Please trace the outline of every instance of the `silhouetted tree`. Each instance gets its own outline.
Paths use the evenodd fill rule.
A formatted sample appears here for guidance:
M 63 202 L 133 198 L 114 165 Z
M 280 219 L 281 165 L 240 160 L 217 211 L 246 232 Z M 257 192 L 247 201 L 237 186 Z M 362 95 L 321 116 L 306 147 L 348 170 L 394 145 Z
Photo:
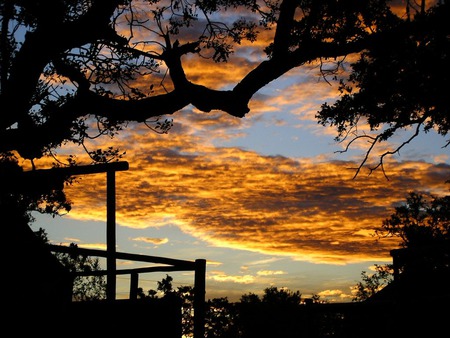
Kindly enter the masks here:
M 450 14 L 447 0 L 443 6 L 438 6 L 426 11 L 426 2 L 422 0 L 412 17 L 408 14 L 401 24 L 394 18 L 375 35 L 371 35 L 369 39 L 373 39 L 370 47 L 361 53 L 358 60 L 351 64 L 351 73 L 347 80 L 340 79 L 341 98 L 334 104 L 324 104 L 316 116 L 321 124 L 335 126 L 338 132 L 337 141 L 348 141 L 346 151 L 356 140 L 361 140 L 370 145 L 366 156 L 357 169 L 356 176 L 369 159 L 368 155 L 377 144 L 388 140 L 400 130 L 411 129 L 411 137 L 394 149 L 387 150 L 381 155 L 378 163 L 373 164 L 368 168 L 372 171 L 383 166 L 384 157 L 397 153 L 420 133 L 435 130 L 443 136 L 447 135 L 450 125 L 449 116 L 450 112 L 446 97 L 446 89 L 442 84 L 450 81 L 450 67 L 448 61 L 450 43 L 448 39 L 449 28 L 447 19 Z M 365 124 L 377 133 L 368 134 L 365 129 L 359 128 Z M 407 10 L 413 2 L 407 1 Z M 446 141 L 443 145 L 448 146 L 450 141 Z
M 235 0 L 213 1 L 62 0 L 46 1 L 8 0 L 0 4 L 1 33 L 0 38 L 0 106 L 3 111 L 0 132 L 0 153 L 12 152 L 30 160 L 53 155 L 59 146 L 67 142 L 85 146 L 85 140 L 98 136 L 114 136 L 130 122 L 144 123 L 156 132 L 166 133 L 173 123 L 168 116 L 191 104 L 204 113 L 218 109 L 241 119 L 249 112 L 248 103 L 260 89 L 295 68 L 319 61 L 321 74 L 326 78 L 341 80 L 342 98 L 334 105 L 325 104 L 318 115 L 319 123 L 336 125 L 339 139 L 350 137 L 360 123 L 381 131 L 378 136 L 358 135 L 372 141 L 369 153 L 375 144 L 390 138 L 397 130 L 412 127 L 436 128 L 443 136 L 448 132 L 448 107 L 445 87 L 439 84 L 448 82 L 448 1 L 423 1 L 417 9 L 408 1 L 403 16 L 394 14 L 400 9 L 383 0 L 351 1 L 277 1 Z M 259 38 L 259 31 L 273 29 L 273 38 L 260 52 L 267 55 L 230 90 L 209 88 L 193 82 L 183 68 L 185 59 L 197 58 L 199 68 L 202 60 L 211 59 L 217 62 L 225 62 L 231 58 L 236 46 L 245 40 L 252 42 Z M 94 162 L 106 162 L 120 157 L 123 153 L 112 147 L 105 149 L 86 149 Z M 349 81 L 344 81 L 340 75 L 346 55 L 360 55 L 352 65 Z M 220 16 L 223 10 L 237 10 L 239 14 L 234 21 L 228 16 Z
M 104 275 L 97 275 L 82 276 L 78 276 L 74 278 L 73 291 L 73 301 L 89 301 L 106 299 L 106 280 Z M 85 273 L 89 273 L 102 270 L 99 259 L 84 255 L 76 255 L 65 253 L 56 253 L 55 255 L 61 263 L 73 273 L 81 272 Z M 77 245 L 71 242 L 70 247 L 77 246 Z
M 305 313 L 304 311 L 305 305 L 301 304 L 301 293 L 298 291 L 295 292 L 285 288 L 278 288 L 274 285 L 265 289 L 262 297 L 252 293 L 245 294 L 241 297 L 240 302 L 236 304 L 238 313 L 237 320 L 237 324 L 243 338 L 264 337 L 299 337 L 304 330 L 305 322 Z
M 235 338 L 240 337 L 240 329 L 238 325 L 237 319 L 239 315 L 237 311 L 236 304 L 230 303 L 227 297 L 223 297 L 219 298 L 208 299 L 206 303 L 205 320 L 205 338 Z
M 227 297 L 208 299 L 206 303 L 205 320 L 205 337 L 212 338 L 279 337 L 294 337 L 301 331 L 299 327 L 304 324 L 304 312 L 300 311 L 306 307 L 301 302 L 301 292 L 272 286 L 265 289 L 262 297 L 253 293 L 243 294 L 238 302 L 230 302 Z M 182 286 L 174 289 L 172 285 L 173 278 L 167 274 L 161 281 L 157 282 L 158 286 L 156 290 L 148 290 L 146 295 L 140 287 L 141 298 L 156 298 L 176 295 L 182 299 L 183 309 L 183 337 L 192 337 L 193 331 L 193 286 Z M 319 296 L 314 297 L 319 303 Z
M 425 194 L 411 192 L 403 204 L 395 208 L 395 212 L 388 218 L 383 221 L 381 227 L 375 233 L 379 239 L 389 237 L 396 237 L 400 239 L 400 250 L 394 250 L 394 258 L 397 264 L 378 265 L 374 274 L 368 275 L 364 270 L 361 275 L 363 280 L 355 286 L 356 292 L 354 300 L 359 301 L 366 300 L 372 297 L 385 287 L 394 282 L 394 268 L 398 269 L 399 278 L 402 282 L 397 291 L 406 292 L 410 291 L 411 285 L 418 285 L 422 283 L 426 285 L 434 285 L 435 289 L 443 288 L 444 293 L 449 293 L 449 289 L 445 285 L 450 282 L 450 196 L 437 197 L 431 195 L 428 200 Z
M 12 155 L 6 154 L 0 158 L 0 213 L 3 235 L 3 243 L 0 250 L 1 256 L 5 258 L 3 268 L 7 277 L 3 284 L 5 292 L 2 301 L 8 309 L 4 319 L 5 327 L 11 325 L 23 315 L 23 309 L 26 308 L 38 324 L 45 316 L 41 306 L 45 303 L 48 308 L 47 316 L 55 316 L 63 312 L 63 308 L 71 301 L 73 277 L 70 273 L 57 259 L 50 251 L 47 246 L 33 231 L 29 226 L 34 220 L 32 210 L 53 215 L 70 210 L 70 205 L 61 188 L 64 178 L 55 177 L 47 182 L 39 181 L 37 185 L 32 185 L 27 176 L 23 176 L 23 171 Z M 28 326 L 17 327 L 14 323 L 18 333 Z M 33 292 L 23 292 L 32 288 Z
M 68 201 L 63 191 L 63 181 L 71 182 L 70 178 L 62 177 L 53 177 L 36 182 L 33 177 L 23 175 L 23 170 L 16 158 L 12 153 L 8 152 L 0 155 L 0 182 L 1 186 L 0 193 L 0 211 L 2 215 L 8 215 L 8 218 L 5 217 L 6 221 L 13 223 L 14 218 L 21 219 L 27 223 L 34 222 L 33 211 L 52 215 L 53 217 L 62 213 L 69 212 L 71 208 L 70 201 Z
M 375 273 L 369 274 L 365 271 L 361 271 L 361 281 L 357 283 L 354 289 L 355 291 L 354 298 L 351 300 L 357 302 L 366 300 L 373 296 L 387 285 L 393 280 L 393 274 L 392 265 L 389 264 L 385 265 L 375 265 Z
M 450 281 L 450 196 L 438 197 L 415 193 L 411 193 L 407 199 L 405 205 L 399 206 L 391 217 L 383 222 L 382 229 L 378 232 L 378 236 L 395 236 L 401 239 L 401 249 L 392 251 L 394 262 L 394 273 L 406 292 L 421 284 L 428 285 L 441 293 L 442 297 L 450 295 L 450 290 L 448 286 Z
M 301 293 L 298 291 L 292 291 L 288 289 L 283 288 L 279 289 L 275 286 L 272 286 L 265 289 L 262 300 L 263 303 L 274 304 L 292 304 L 296 305 L 300 304 L 301 300 Z
M 149 289 L 146 294 L 142 288 L 138 288 L 138 297 L 141 299 L 153 299 L 161 297 L 178 297 L 181 301 L 181 309 L 182 331 L 183 337 L 193 337 L 193 331 L 194 320 L 193 316 L 194 290 L 192 286 L 180 286 L 175 289 L 173 287 L 173 279 L 170 275 L 166 275 L 162 280 L 157 282 L 157 290 Z
M 104 275 L 100 275 L 76 276 L 76 273 L 82 272 L 83 273 L 89 273 L 102 270 L 100 264 L 99 259 L 90 257 L 90 256 L 78 254 L 56 252 L 54 254 L 60 263 L 69 271 L 74 275 L 73 284 L 72 299 L 75 301 L 89 301 L 106 299 L 106 281 Z M 47 232 L 42 228 L 36 231 L 36 236 L 46 244 L 49 242 Z M 75 248 L 78 246 L 74 243 L 70 243 L 70 248 Z
M 381 229 L 375 231 L 379 238 L 392 236 L 400 238 L 399 246 L 403 248 L 409 248 L 411 249 L 425 247 L 450 245 L 450 196 L 437 197 L 413 192 L 412 191 L 406 199 L 405 203 L 395 208 L 395 212 L 387 219 L 383 221 Z

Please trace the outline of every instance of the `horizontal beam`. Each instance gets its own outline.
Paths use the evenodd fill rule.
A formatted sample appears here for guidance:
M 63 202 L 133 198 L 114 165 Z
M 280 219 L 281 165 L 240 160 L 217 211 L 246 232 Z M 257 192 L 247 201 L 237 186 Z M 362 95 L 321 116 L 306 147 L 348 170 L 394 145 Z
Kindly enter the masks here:
M 129 163 L 125 161 L 118 161 L 116 162 L 104 163 L 88 165 L 73 166 L 67 167 L 61 167 L 46 169 L 38 169 L 34 170 L 26 171 L 21 174 L 25 175 L 37 176 L 44 175 L 60 175 L 67 176 L 80 175 L 100 173 L 106 172 L 125 171 L 129 169 Z
M 115 271 L 115 275 L 123 275 L 137 273 L 164 272 L 179 271 L 193 271 L 192 267 L 180 266 L 155 266 L 153 267 L 147 267 L 127 269 L 119 269 Z M 81 272 L 74 273 L 78 276 L 98 276 L 107 275 L 108 271 L 106 270 L 95 270 L 97 271 Z
M 0 173 L 0 185 L 4 191 L 19 192 L 41 192 L 56 189 L 62 190 L 64 187 L 64 181 L 71 176 L 109 172 L 124 171 L 129 169 L 129 164 L 125 161 L 116 162 L 68 167 L 62 167 L 46 169 L 40 169 L 25 171 L 18 171 L 4 172 Z
M 155 256 L 150 256 L 130 253 L 116 252 L 114 257 L 117 259 L 135 261 L 154 263 L 164 264 L 176 266 L 180 269 L 195 270 L 195 262 L 193 261 L 181 260 Z M 48 244 L 51 251 L 69 253 L 89 256 L 108 257 L 108 253 L 103 250 L 82 248 Z

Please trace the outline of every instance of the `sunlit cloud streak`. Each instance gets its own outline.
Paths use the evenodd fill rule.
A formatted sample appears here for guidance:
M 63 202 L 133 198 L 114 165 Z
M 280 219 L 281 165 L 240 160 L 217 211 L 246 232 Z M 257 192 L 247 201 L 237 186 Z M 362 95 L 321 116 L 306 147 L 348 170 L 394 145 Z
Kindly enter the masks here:
M 426 191 L 443 194 L 449 189 L 444 184 L 448 174 L 449 166 L 445 164 L 436 165 L 424 162 L 394 162 L 390 164 L 390 180 L 385 179 L 381 171 L 352 180 L 357 163 L 348 161 L 316 162 L 314 158 L 288 158 L 280 156 L 263 156 L 255 152 L 234 148 L 216 148 L 205 138 L 203 143 L 194 135 L 178 134 L 156 135 L 139 127 L 116 141 L 116 145 L 128 149 L 126 159 L 130 164 L 129 171 L 117 173 L 117 223 L 122 226 L 140 229 L 176 225 L 184 232 L 215 246 L 245 250 L 317 263 L 344 264 L 354 262 L 389 259 L 389 251 L 397 246 L 397 241 L 378 241 L 372 236 L 376 228 L 394 211 L 394 207 L 404 200 L 410 191 Z M 89 175 L 81 178 L 79 183 L 68 190 L 68 195 L 75 203 L 69 216 L 78 219 L 105 220 L 105 199 L 101 199 L 105 188 L 105 178 L 98 175 Z
M 319 296 L 326 299 L 327 298 L 331 297 L 336 298 L 336 297 L 341 298 L 349 298 L 349 295 L 344 294 L 342 291 L 343 290 L 325 290 L 320 292 L 319 291 L 318 296 Z
M 390 260 L 389 251 L 397 246 L 397 241 L 377 241 L 372 234 L 405 198 L 410 191 L 446 194 L 449 188 L 443 183 L 448 179 L 449 166 L 445 164 L 388 159 L 390 181 L 379 170 L 368 177 L 363 173 L 352 180 L 359 163 L 346 159 L 330 161 L 325 155 L 308 158 L 289 158 L 281 156 L 266 156 L 238 147 L 217 147 L 212 142 L 239 137 L 243 138 L 253 123 L 264 121 L 276 125 L 286 124 L 286 120 L 276 117 L 277 112 L 294 117 L 300 133 L 306 130 L 316 135 L 335 137 L 334 129 L 318 126 L 314 116 L 321 104 L 336 98 L 337 88 L 320 79 L 316 64 L 286 73 L 279 81 L 255 94 L 250 103 L 249 118 L 239 119 L 220 113 L 201 113 L 189 107 L 173 115 L 175 125 L 168 135 L 157 135 L 144 127 L 131 125 L 124 133 L 109 144 L 128 151 L 125 158 L 130 164 L 130 171 L 117 173 L 117 222 L 120 226 L 141 229 L 174 225 L 186 233 L 207 242 L 211 246 L 230 248 L 262 253 L 275 257 L 288 257 L 295 260 L 322 263 L 343 264 L 366 261 Z M 228 63 L 206 62 L 199 66 L 196 61 L 186 58 L 185 70 L 189 80 L 218 89 L 233 86 L 264 57 L 260 49 L 269 41 L 263 37 L 256 44 L 244 43 Z M 81 220 L 105 221 L 105 175 L 89 175 L 79 179 L 79 183 L 68 189 L 67 193 L 74 205 L 69 217 Z M 250 282 L 252 278 L 235 277 L 218 272 L 211 275 L 214 280 Z M 161 238 L 130 238 L 157 245 L 167 243 Z M 145 78 L 140 85 L 144 88 L 149 85 Z M 107 144 L 93 143 L 92 148 Z M 448 158 L 444 155 L 436 161 Z
M 87 249 L 102 250 L 106 250 L 107 248 L 105 243 L 79 243 L 78 246 Z M 61 245 L 66 245 L 66 246 L 70 243 L 61 243 Z
M 283 275 L 287 273 L 281 270 L 260 270 L 262 271 L 257 271 L 257 275 L 260 276 L 266 276 L 279 275 Z
M 250 275 L 228 275 L 223 272 L 219 271 L 210 271 L 207 278 L 214 281 L 221 282 L 230 282 L 240 284 L 250 284 L 254 282 L 255 278 L 254 276 Z
M 140 237 L 135 237 L 137 238 L 133 238 L 130 240 L 136 241 L 148 243 L 157 245 L 169 243 L 169 239 L 167 238 L 158 238 Z

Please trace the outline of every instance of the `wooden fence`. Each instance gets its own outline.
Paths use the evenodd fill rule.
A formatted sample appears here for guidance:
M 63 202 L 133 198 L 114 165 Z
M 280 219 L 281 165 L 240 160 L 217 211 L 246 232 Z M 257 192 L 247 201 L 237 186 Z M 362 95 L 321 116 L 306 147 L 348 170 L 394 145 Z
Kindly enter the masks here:
M 112 314 L 122 313 L 122 317 L 116 320 L 126 320 L 125 316 L 134 316 L 134 321 L 147 315 L 147 318 L 153 317 L 153 321 L 158 324 L 152 328 L 163 334 L 163 329 L 166 337 L 181 337 L 181 304 L 174 301 L 153 300 L 144 304 L 137 301 L 139 279 L 139 275 L 143 273 L 179 271 L 194 271 L 194 300 L 193 304 L 194 314 L 194 338 L 203 338 L 205 330 L 205 294 L 206 260 L 202 259 L 192 261 L 120 252 L 115 252 L 112 258 L 107 251 L 57 245 L 49 245 L 51 251 L 70 254 L 100 257 L 116 260 L 125 260 L 160 264 L 164 265 L 125 269 L 115 269 L 113 277 L 108 270 L 100 270 L 88 272 L 80 272 L 74 275 L 79 276 L 106 276 L 114 278 L 119 275 L 130 275 L 129 300 L 108 299 L 100 304 L 96 302 L 80 302 L 85 304 L 75 304 L 73 308 L 81 310 L 86 314 L 102 311 L 104 316 L 109 315 L 113 321 Z
M 54 245 L 50 245 L 50 251 L 106 258 L 106 270 L 96 271 L 85 273 L 81 273 L 77 275 L 106 275 L 106 302 L 100 304 L 77 304 L 77 308 L 83 307 L 83 313 L 94 313 L 98 310 L 108 312 L 111 316 L 118 311 L 123 314 L 138 313 L 132 310 L 144 306 L 137 301 L 137 293 L 140 274 L 144 273 L 168 271 L 194 271 L 194 338 L 203 338 L 205 330 L 205 284 L 206 262 L 203 258 L 191 261 L 126 253 L 116 251 L 116 172 L 129 170 L 129 164 L 125 161 L 68 167 L 34 170 L 19 173 L 13 177 L 9 181 L 14 183 L 20 191 L 51 189 L 56 188 L 62 189 L 62 184 L 65 178 L 74 176 L 101 173 L 106 173 L 106 205 L 107 209 L 106 222 L 106 251 Z M 116 279 L 118 275 L 130 274 L 130 283 L 129 300 L 116 301 Z M 116 260 L 123 260 L 143 262 L 163 265 L 131 269 L 117 270 Z M 176 308 L 171 323 L 175 323 L 173 327 L 178 327 L 178 317 Z M 177 337 L 179 329 L 172 330 L 175 335 L 165 335 L 165 337 Z M 160 318 L 158 311 L 153 311 L 152 316 Z M 161 309 L 166 305 L 158 304 Z M 147 307 L 147 312 L 151 310 Z M 130 316 L 129 320 L 134 320 Z M 94 312 L 93 308 L 97 308 Z

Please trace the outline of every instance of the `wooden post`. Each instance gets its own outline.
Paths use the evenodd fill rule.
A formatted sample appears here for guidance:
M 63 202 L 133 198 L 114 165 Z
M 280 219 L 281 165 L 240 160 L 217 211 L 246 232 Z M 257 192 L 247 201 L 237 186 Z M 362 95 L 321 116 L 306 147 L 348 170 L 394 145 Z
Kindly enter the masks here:
M 392 258 L 393 262 L 393 277 L 394 281 L 398 281 L 399 277 L 399 256 L 401 253 L 400 249 L 395 249 L 390 251 L 390 254 Z
M 206 276 L 206 259 L 196 259 L 195 262 L 194 292 L 194 338 L 203 338 L 205 331 L 205 298 L 206 282 L 205 284 Z
M 115 211 L 116 207 L 115 190 L 115 170 L 107 170 L 107 216 L 106 233 L 107 255 L 107 275 L 106 296 L 107 300 L 111 301 L 115 300 L 116 296 L 116 218 Z
M 107 228 L 106 233 L 107 255 L 107 278 L 106 295 L 108 300 L 115 300 L 116 296 L 116 221 L 115 176 L 115 172 L 128 170 L 129 166 L 128 162 L 122 161 L 118 162 L 104 163 L 100 164 L 68 167 L 33 170 L 21 173 L 20 177 L 11 181 L 20 183 L 23 187 L 33 186 L 35 182 L 49 184 L 51 183 L 46 183 L 55 181 L 55 177 L 69 177 L 77 175 L 93 174 L 107 172 Z
M 130 276 L 130 291 L 129 298 L 132 300 L 136 300 L 137 298 L 138 281 L 139 277 L 137 272 L 133 272 Z

